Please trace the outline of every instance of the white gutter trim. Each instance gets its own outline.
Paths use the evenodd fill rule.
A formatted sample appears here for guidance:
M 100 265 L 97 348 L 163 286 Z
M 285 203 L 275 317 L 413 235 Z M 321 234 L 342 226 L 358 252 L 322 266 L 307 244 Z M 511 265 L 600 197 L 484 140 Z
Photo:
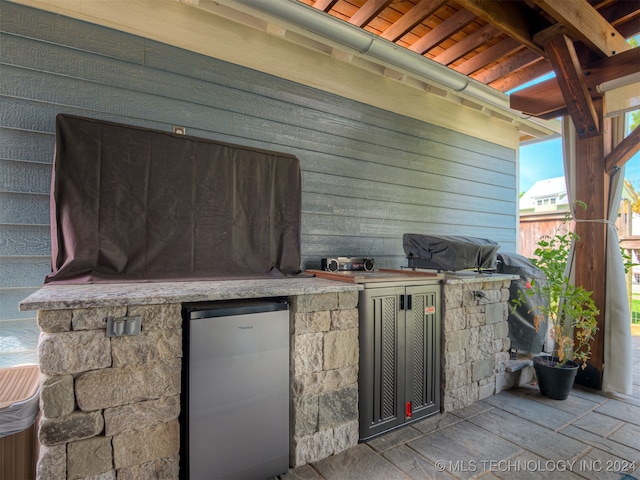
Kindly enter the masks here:
M 509 108 L 509 101 L 507 95 L 414 52 L 398 46 L 393 43 L 313 8 L 296 0 L 234 0 L 233 3 L 241 4 L 253 10 L 268 14 L 343 45 L 357 51 L 407 71 L 458 93 L 462 93 L 524 119 L 529 119 L 530 117 Z

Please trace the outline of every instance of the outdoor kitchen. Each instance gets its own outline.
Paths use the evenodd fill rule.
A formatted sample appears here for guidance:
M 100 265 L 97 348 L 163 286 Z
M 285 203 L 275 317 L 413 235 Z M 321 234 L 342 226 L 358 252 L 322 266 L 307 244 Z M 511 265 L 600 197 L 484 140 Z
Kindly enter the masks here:
M 404 236 L 408 264 L 394 269 L 374 268 L 374 259 L 364 262 L 324 259 L 324 269 L 299 271 L 299 195 L 295 159 L 280 154 L 76 117 L 59 116 L 52 205 L 56 205 L 54 268 L 44 287 L 21 302 L 21 310 L 38 310 L 41 400 L 39 477 L 82 478 L 117 470 L 122 479 L 156 475 L 171 479 L 197 468 L 188 458 L 198 442 L 189 436 L 191 403 L 186 400 L 197 395 L 188 378 L 198 366 L 189 337 L 185 307 L 264 299 L 286 303 L 286 362 L 270 383 L 285 385 L 288 401 L 277 401 L 274 408 L 285 408 L 285 440 L 284 467 L 264 458 L 258 478 L 274 476 L 345 450 L 368 438 L 428 416 L 462 408 L 514 385 L 507 371 L 510 345 L 508 319 L 509 288 L 515 276 L 495 272 L 497 244 L 489 240 L 458 237 Z M 179 223 L 171 232 L 153 227 L 159 223 L 147 190 L 142 193 L 147 203 L 136 198 L 134 159 L 143 159 L 141 172 L 149 179 L 160 169 L 158 188 L 165 184 L 170 161 L 185 147 L 189 156 L 187 176 L 174 169 L 169 176 L 190 181 L 181 191 L 201 193 L 194 203 L 155 206 Z M 408 399 L 396 410 L 397 395 L 382 388 L 373 393 L 366 387 L 379 372 L 364 359 L 382 354 L 382 368 L 393 374 L 397 393 L 406 387 L 397 363 L 404 365 L 404 336 L 412 327 L 424 333 L 423 346 L 415 351 L 429 357 L 419 371 L 424 383 L 411 388 L 424 394 L 424 400 Z M 365 344 L 365 330 L 378 321 L 398 351 L 388 354 L 370 351 Z M 406 311 L 406 319 L 367 318 L 369 293 L 394 311 Z M 248 427 L 239 421 L 222 434 L 228 444 L 235 432 L 246 460 L 247 440 L 255 434 L 255 421 L 245 436 L 237 433 Z M 228 212 L 243 187 L 261 193 L 245 200 L 259 203 Z M 275 169 L 286 180 L 279 191 L 263 186 L 260 179 L 271 177 Z M 370 393 L 397 411 L 376 411 Z M 266 407 L 262 400 L 243 406 L 244 413 Z M 125 179 L 117 166 L 123 157 L 130 160 Z M 108 219 L 104 226 L 90 225 L 86 217 Z M 100 158 L 101 165 L 73 161 L 77 158 Z M 213 181 L 218 188 L 208 191 L 199 186 L 201 181 Z M 168 254 L 167 244 L 172 252 L 188 252 L 187 261 Z M 131 204 L 129 219 L 117 206 Z M 242 155 L 260 156 L 261 161 L 244 161 Z M 232 327 L 233 332 L 259 327 L 253 325 Z M 224 162 L 239 162 L 242 168 L 224 166 Z M 135 150 L 150 146 L 153 152 L 148 154 Z M 205 246 L 213 237 L 216 249 Z M 194 152 L 207 160 L 199 164 Z M 234 174 L 225 181 L 225 170 Z M 97 139 L 109 139 L 103 147 Z M 283 165 L 294 173 L 278 170 Z

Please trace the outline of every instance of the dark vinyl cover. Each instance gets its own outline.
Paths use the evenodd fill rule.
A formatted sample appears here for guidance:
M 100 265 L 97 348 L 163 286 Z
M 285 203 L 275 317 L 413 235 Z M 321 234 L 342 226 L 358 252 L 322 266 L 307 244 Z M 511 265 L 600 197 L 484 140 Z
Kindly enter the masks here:
M 61 114 L 56 118 L 56 141 L 51 193 L 52 273 L 46 277 L 45 283 L 74 283 L 208 279 L 291 275 L 300 272 L 301 179 L 299 161 L 295 156 L 143 128 Z
M 409 260 L 409 266 L 449 271 L 457 271 L 467 269 L 496 269 L 496 256 L 499 245 L 494 241 L 487 239 L 462 236 L 440 236 L 406 233 L 403 237 L 403 245 L 406 256 Z
M 509 334 L 512 349 L 529 352 L 536 354 L 542 352 L 549 322 L 541 322 L 536 331 L 533 308 L 547 301 L 540 295 L 533 296 L 525 296 L 526 302 L 516 308 L 511 308 L 508 316 Z M 510 302 L 519 297 L 519 292 L 525 292 L 532 280 L 539 283 L 546 283 L 546 277 L 530 260 L 520 254 L 502 252 L 498 254 L 497 272 L 507 274 L 518 275 L 519 279 L 510 281 Z

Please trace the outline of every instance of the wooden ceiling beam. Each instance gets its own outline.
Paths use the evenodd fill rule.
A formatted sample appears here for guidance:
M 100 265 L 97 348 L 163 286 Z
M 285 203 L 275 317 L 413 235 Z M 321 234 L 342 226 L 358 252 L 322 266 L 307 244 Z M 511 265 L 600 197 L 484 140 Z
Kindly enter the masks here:
M 548 74 L 553 71 L 547 59 L 538 56 L 536 60 L 528 65 L 509 74 L 509 73 L 488 84 L 490 86 L 502 92 L 508 92 L 517 88 L 525 84 Z
M 607 174 L 612 174 L 616 168 L 621 167 L 639 151 L 640 151 L 640 126 L 636 126 L 634 130 L 617 145 L 605 158 L 605 166 Z
M 510 94 L 510 108 L 541 118 L 552 118 L 561 112 L 566 106 L 556 78 L 554 78 Z M 607 81 L 636 73 L 640 62 L 640 46 L 612 57 L 603 58 L 591 63 L 583 68 L 584 80 L 592 98 L 602 96 L 597 91 L 596 86 Z
M 473 78 L 483 83 L 489 84 L 501 91 L 506 91 L 516 87 L 536 78 L 544 73 L 537 75 L 534 73 L 527 73 L 530 67 L 536 64 L 544 64 L 547 72 L 552 71 L 551 67 L 545 59 L 529 49 L 525 49 L 524 51 L 502 61 L 497 65 L 475 75 L 473 75 Z M 518 80 L 511 79 L 509 88 L 502 88 L 497 86 L 492 82 L 496 82 L 505 77 L 516 75 L 520 77 Z M 540 69 L 536 69 L 536 74 L 539 70 Z
M 380 36 L 385 39 L 393 42 L 403 36 L 444 4 L 446 0 L 422 0 L 388 28 L 382 32 Z
M 452 46 L 448 48 L 442 53 L 433 58 L 433 60 L 444 65 L 448 65 L 484 43 L 502 33 L 497 28 L 490 24 L 486 24 L 477 30 L 463 39 L 457 42 Z
M 523 47 L 520 43 L 510 37 L 507 37 L 496 44 L 490 47 L 454 68 L 458 72 L 468 75 L 496 61 L 501 58 L 513 53 Z
M 548 40 L 544 45 L 547 56 L 556 74 L 556 78 L 579 138 L 588 138 L 600 135 L 598 115 L 584 80 L 583 72 L 576 54 L 572 39 L 565 35 L 558 35 Z
M 368 0 L 365 4 L 354 13 L 348 21 L 351 24 L 360 27 L 364 27 L 389 5 L 394 0 Z
M 461 9 L 442 22 L 424 36 L 412 44 L 409 49 L 417 53 L 422 54 L 430 50 L 444 40 L 450 37 L 473 21 L 477 16 L 466 9 Z
M 548 24 L 542 25 L 543 21 L 534 11 L 527 7 L 525 2 L 521 2 L 494 0 L 456 0 L 462 7 L 472 12 L 487 22 L 493 25 L 503 32 L 512 37 L 541 56 L 545 55 L 544 50 L 537 44 L 533 41 L 533 35 L 538 31 L 548 26 Z M 533 24 L 533 21 L 540 23 L 540 26 Z
M 571 33 L 572 38 L 583 42 L 600 55 L 608 57 L 627 50 L 630 48 L 625 39 L 616 29 L 585 0 L 532 0 L 537 5 L 561 24 Z
M 337 0 L 316 0 L 314 4 L 313 3 L 313 7 L 324 12 L 328 12 L 337 2 Z

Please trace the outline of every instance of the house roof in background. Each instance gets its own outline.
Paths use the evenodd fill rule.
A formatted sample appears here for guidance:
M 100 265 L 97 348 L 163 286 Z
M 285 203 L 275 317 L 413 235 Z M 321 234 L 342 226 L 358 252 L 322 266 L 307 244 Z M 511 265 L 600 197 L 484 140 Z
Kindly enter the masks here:
M 557 199 L 556 205 L 568 205 L 566 191 L 565 176 L 536 181 L 531 188 L 521 197 L 519 206 L 520 210 L 535 209 L 538 199 L 554 197 Z

